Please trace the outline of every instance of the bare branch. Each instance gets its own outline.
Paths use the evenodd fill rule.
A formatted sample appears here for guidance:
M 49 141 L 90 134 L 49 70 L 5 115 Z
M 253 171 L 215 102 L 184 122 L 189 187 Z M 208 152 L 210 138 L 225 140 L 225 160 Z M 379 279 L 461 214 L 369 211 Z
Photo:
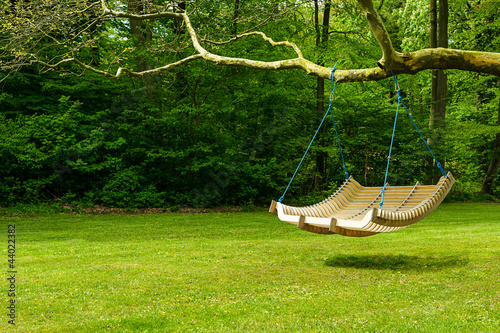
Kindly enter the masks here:
M 149 70 L 141 72 L 135 72 L 123 67 L 119 67 L 115 74 L 111 74 L 109 71 L 105 71 L 97 69 L 80 61 L 80 60 L 74 58 L 70 58 L 62 60 L 55 64 L 52 64 L 37 60 L 31 61 L 31 64 L 38 64 L 53 70 L 63 66 L 64 65 L 73 63 L 85 69 L 112 79 L 119 79 L 124 72 L 131 76 L 141 78 L 150 75 L 154 74 L 158 74 L 162 72 L 172 70 L 172 69 L 183 65 L 187 63 L 201 58 L 201 55 L 193 55 L 178 61 L 164 66 Z
M 360 6 L 370 27 L 381 48 L 383 55 L 381 59 L 377 64 L 383 69 L 390 70 L 394 62 L 401 62 L 401 54 L 395 51 L 392 45 L 390 37 L 378 13 L 373 4 L 372 0 L 357 0 Z
M 248 32 L 250 33 L 246 33 L 240 34 L 226 41 L 222 42 L 218 42 L 207 40 L 203 40 L 206 42 L 216 45 L 223 45 L 228 44 L 242 38 L 254 35 L 260 35 L 264 40 L 268 42 L 273 46 L 285 46 L 293 48 L 299 58 L 303 58 L 303 55 L 301 51 L 297 46 L 295 43 L 293 43 L 286 41 L 276 42 L 271 38 L 262 32 Z

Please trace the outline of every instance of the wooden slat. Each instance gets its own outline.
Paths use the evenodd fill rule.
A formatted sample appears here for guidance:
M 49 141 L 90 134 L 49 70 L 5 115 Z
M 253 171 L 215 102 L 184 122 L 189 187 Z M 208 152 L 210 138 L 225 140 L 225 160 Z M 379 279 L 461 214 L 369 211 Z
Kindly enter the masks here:
M 414 186 L 388 186 L 385 193 L 383 210 L 379 211 L 375 218 L 362 228 L 337 227 L 337 220 L 346 220 L 359 221 L 354 223 L 363 223 L 366 213 L 373 209 L 377 209 L 381 199 L 380 192 L 382 187 L 364 187 L 351 177 L 331 196 L 314 205 L 302 207 L 295 207 L 280 204 L 285 215 L 300 217 L 298 222 L 290 222 L 305 230 L 318 233 L 335 233 L 348 236 L 357 237 L 369 236 L 378 233 L 395 231 L 417 222 L 431 213 L 442 201 L 453 186 L 454 180 L 452 174 L 448 173 L 447 177 L 442 177 L 436 185 L 421 185 L 417 182 Z M 307 217 L 316 218 L 331 218 L 331 225 L 325 225 L 318 222 L 314 225 L 307 222 Z M 273 201 L 269 211 L 277 215 L 277 203 Z

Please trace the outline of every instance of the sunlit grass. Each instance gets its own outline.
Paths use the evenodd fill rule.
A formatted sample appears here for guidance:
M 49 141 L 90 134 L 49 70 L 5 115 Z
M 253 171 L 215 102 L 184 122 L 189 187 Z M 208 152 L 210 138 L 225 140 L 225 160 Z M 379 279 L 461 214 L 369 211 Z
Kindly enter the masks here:
M 284 223 L 268 213 L 180 214 L 150 215 L 55 215 L 1 220 L 3 225 L 15 223 L 17 231 L 18 285 L 18 332 L 347 332 L 497 332 L 500 325 L 500 207 L 496 204 L 447 204 L 441 206 L 427 219 L 401 231 L 364 238 L 352 238 L 311 234 Z M 8 327 L 5 315 L 0 327 Z M 6 242 L 2 252 L 7 263 Z

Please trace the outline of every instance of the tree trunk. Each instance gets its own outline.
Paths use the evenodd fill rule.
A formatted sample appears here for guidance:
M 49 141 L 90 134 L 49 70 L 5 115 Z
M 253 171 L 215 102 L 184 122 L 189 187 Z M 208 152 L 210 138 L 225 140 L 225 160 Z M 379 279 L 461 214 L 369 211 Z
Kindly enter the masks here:
M 443 132 L 445 127 L 446 111 L 447 75 L 441 70 L 432 71 L 431 92 L 431 101 L 429 127 L 430 131 L 430 136 L 428 139 L 428 144 L 433 149 L 438 146 L 442 146 L 444 142 Z M 439 47 L 444 48 L 448 48 L 448 4 L 447 0 L 439 0 L 439 17 L 437 11 L 437 0 L 430 0 L 430 47 L 433 48 Z M 431 157 L 427 159 L 426 175 L 427 183 L 436 183 L 439 177 L 436 171 L 435 164 Z M 440 159 L 439 162 L 445 168 L 444 159 Z M 439 40 L 438 37 L 438 29 L 439 31 Z
M 320 54 L 318 61 L 319 64 L 324 65 L 324 61 L 322 58 L 322 47 L 328 42 L 328 38 L 330 15 L 330 9 L 331 7 L 330 2 L 325 3 L 323 14 L 322 28 L 319 23 L 319 5 L 317 0 L 315 0 L 315 19 L 316 41 L 316 47 Z M 319 117 L 323 117 L 325 110 L 324 102 L 325 84 L 325 79 L 319 77 L 317 78 L 316 93 L 316 110 Z M 316 169 L 319 176 L 318 183 L 324 184 L 324 177 L 326 173 L 326 164 L 327 154 L 321 151 L 316 154 Z M 324 147 L 324 137 L 322 134 L 321 139 L 321 143 Z M 322 129 L 320 133 L 324 133 Z
M 448 4 L 448 0 L 439 0 L 439 19 L 438 23 L 439 35 L 438 46 L 444 48 L 448 48 L 448 21 L 449 15 Z
M 435 103 L 437 96 L 437 70 L 433 70 L 431 73 L 431 97 L 430 118 L 429 122 L 430 136 L 427 140 L 428 145 L 432 147 L 434 141 L 431 136 L 433 135 L 434 119 L 436 107 Z M 430 23 L 429 36 L 430 48 L 437 48 L 437 0 L 430 0 Z M 427 184 L 433 183 L 433 166 L 434 162 L 431 156 L 427 156 L 426 160 L 425 175 L 426 180 Z
M 231 25 L 232 31 L 232 33 L 235 37 L 237 34 L 237 22 L 239 14 L 240 8 L 240 0 L 235 0 L 235 5 L 234 9 L 232 27 Z
M 133 40 L 134 47 L 138 55 L 136 56 L 137 66 L 137 71 L 142 72 L 151 69 L 152 67 L 146 56 L 143 54 L 147 49 L 147 45 L 152 39 L 152 30 L 145 20 L 135 19 L 129 19 L 130 25 L 130 32 L 132 36 Z M 144 6 L 142 0 L 128 0 L 128 12 L 132 14 L 144 14 Z
M 438 75 L 437 110 L 437 118 L 439 122 L 437 125 L 438 135 L 438 139 L 437 144 L 442 147 L 445 145 L 444 131 L 446 126 L 446 110 L 447 88 L 447 74 L 442 70 L 438 70 Z M 448 8 L 448 0 L 439 0 L 439 11 L 438 28 L 439 34 L 438 43 L 438 47 L 444 48 L 448 48 L 448 19 L 449 15 Z M 445 164 L 444 151 L 439 161 L 443 169 L 445 168 Z M 437 180 L 441 175 L 438 174 Z
M 495 176 L 500 168 L 500 133 L 497 133 L 496 136 L 493 154 L 491 161 L 487 169 L 485 177 L 482 183 L 481 193 L 486 194 L 494 195 L 493 191 L 493 187 L 495 179 Z M 500 101 L 499 103 L 499 109 L 497 123 L 500 128 Z
M 430 42 L 430 48 L 436 48 L 437 46 L 437 1 L 435 0 L 430 0 L 430 34 L 429 38 Z

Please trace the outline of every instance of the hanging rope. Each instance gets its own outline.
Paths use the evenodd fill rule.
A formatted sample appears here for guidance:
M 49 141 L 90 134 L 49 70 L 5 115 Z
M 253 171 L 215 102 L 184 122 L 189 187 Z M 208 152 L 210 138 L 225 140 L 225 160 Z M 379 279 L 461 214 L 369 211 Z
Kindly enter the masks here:
M 381 202 L 379 208 L 381 210 L 383 206 L 383 203 L 386 185 L 387 185 L 387 180 L 389 167 L 394 138 L 397 119 L 399 108 L 401 104 L 406 112 L 423 141 L 433 158 L 437 166 L 441 172 L 444 177 L 448 178 L 448 177 L 442 166 L 438 161 L 419 129 L 417 125 L 406 107 L 402 99 L 400 92 L 400 88 L 399 84 L 397 80 L 397 76 L 391 70 L 395 84 L 395 90 L 398 95 L 398 102 L 397 106 L 396 113 L 392 135 L 390 148 L 384 181 L 384 185 L 381 191 Z
M 398 94 L 398 101 L 395 118 L 393 128 L 390 147 L 388 159 L 386 169 L 384 183 L 383 187 L 381 190 L 381 200 L 380 204 L 379 209 L 382 210 L 384 199 L 385 191 L 387 183 L 388 172 L 391 158 L 392 150 L 397 122 L 399 108 L 402 98 L 399 93 L 399 83 L 398 85 L 397 80 L 396 78 L 395 88 Z
M 345 174 L 346 179 L 349 179 L 349 175 L 346 167 L 342 149 L 341 147 L 340 140 L 336 126 L 332 110 L 332 102 L 334 98 L 333 93 L 335 89 L 337 83 L 335 81 L 335 84 L 332 89 L 332 87 L 334 80 L 334 72 L 336 69 L 336 63 L 331 74 L 331 86 L 330 103 L 328 109 L 330 112 L 335 132 L 341 157 Z
M 336 69 L 336 63 L 331 72 L 331 84 L 330 101 L 329 106 L 311 141 L 308 146 L 305 152 L 285 190 L 283 194 L 277 201 L 281 203 L 290 186 L 311 146 L 314 141 L 329 112 L 331 114 L 340 151 L 342 159 L 344 169 L 347 180 L 348 176 L 348 173 L 346 168 L 342 151 L 338 134 L 333 116 L 331 109 L 332 105 L 332 102 L 334 98 L 334 94 L 336 86 L 336 82 L 334 83 L 334 73 Z
M 447 178 L 447 174 L 442 167 L 442 165 L 440 164 L 427 143 L 427 142 L 423 136 L 414 120 L 405 105 L 400 94 L 399 89 L 399 85 L 397 81 L 397 75 L 396 77 L 392 71 L 391 71 L 397 87 L 398 99 L 398 104 L 400 99 L 402 104 L 407 114 L 423 141 L 433 158 L 436 163 L 436 165 L 439 169 L 441 172 L 443 176 Z

